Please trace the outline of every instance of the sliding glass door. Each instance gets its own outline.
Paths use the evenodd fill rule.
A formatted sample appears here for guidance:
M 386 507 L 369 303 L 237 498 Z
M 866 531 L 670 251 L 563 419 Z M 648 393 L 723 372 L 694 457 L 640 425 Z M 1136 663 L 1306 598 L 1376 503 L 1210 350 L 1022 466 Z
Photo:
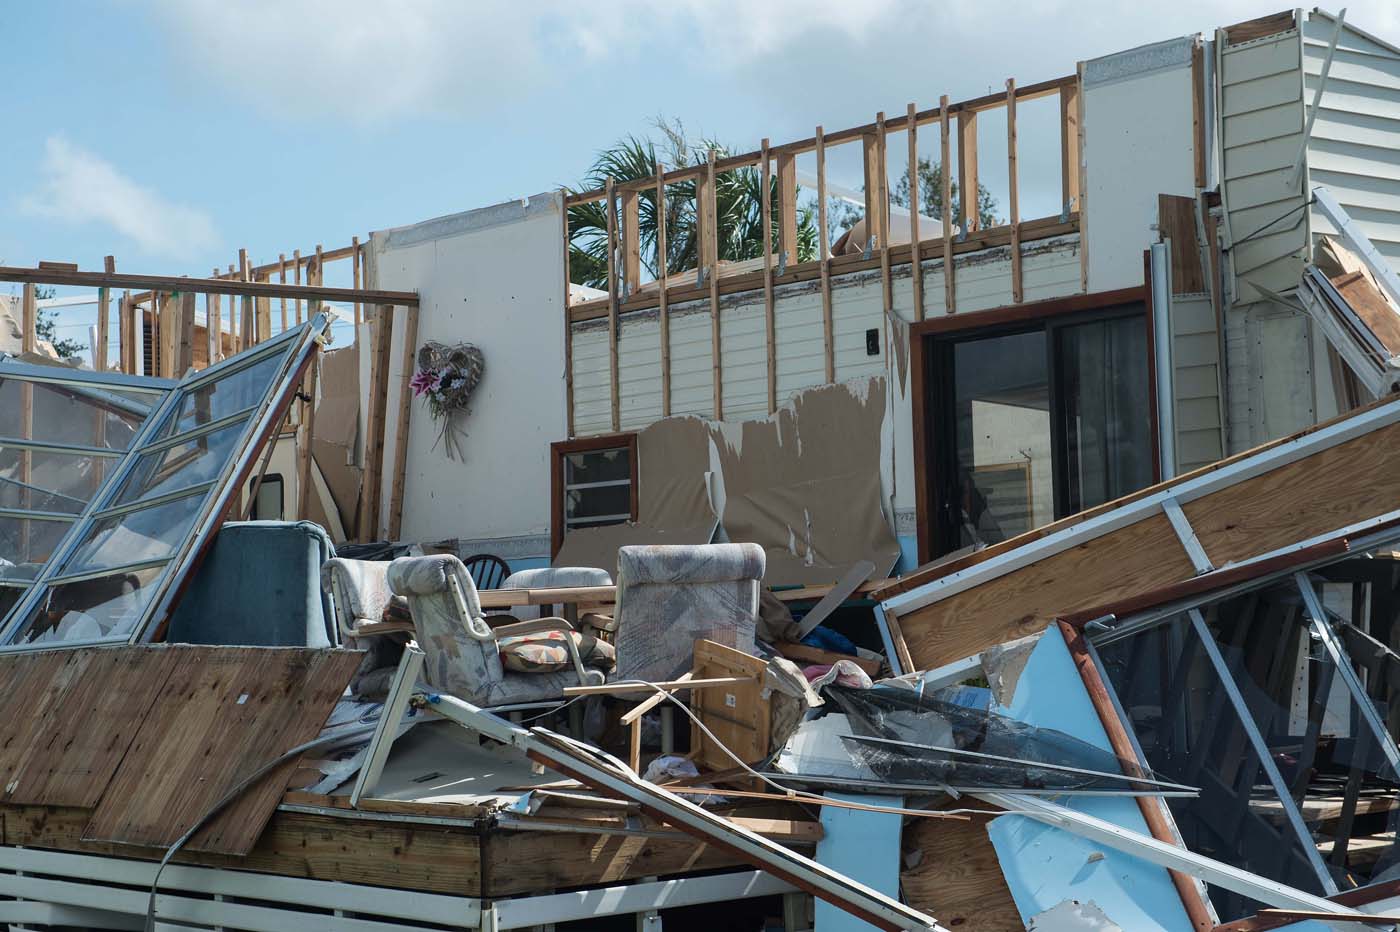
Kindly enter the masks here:
M 1146 313 L 1142 305 L 1135 304 L 1005 326 L 929 336 L 930 348 L 931 473 L 935 555 L 994 544 L 1153 483 L 1156 472 Z

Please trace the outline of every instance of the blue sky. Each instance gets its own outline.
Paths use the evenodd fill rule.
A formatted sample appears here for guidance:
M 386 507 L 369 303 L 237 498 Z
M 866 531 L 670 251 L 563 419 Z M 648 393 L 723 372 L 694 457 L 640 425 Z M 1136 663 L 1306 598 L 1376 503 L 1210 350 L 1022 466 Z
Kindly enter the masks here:
M 0 260 L 12 266 L 57 259 L 93 269 L 110 253 L 123 271 L 200 275 L 229 264 L 244 246 L 255 262 L 274 261 L 279 252 L 345 245 L 351 236 L 571 184 L 584 173 L 595 151 L 662 114 L 683 120 L 688 130 L 748 148 L 767 135 L 774 143 L 869 121 L 877 110 L 900 114 L 909 101 L 933 107 L 942 92 L 957 100 L 1001 89 L 1008 75 L 1024 84 L 1071 73 L 1077 60 L 1235 22 L 1283 8 L 1276 0 L 1193 0 L 1132 6 L 1088 0 L 956 3 L 891 0 L 679 0 L 660 5 L 636 0 L 530 0 L 496 3 L 408 0 L 393 4 L 354 0 L 125 0 L 40 3 L 0 0 L 6 27 L 0 131 Z M 1052 145 L 1053 124 L 1028 113 L 1023 134 L 1023 202 L 1052 207 L 1054 179 L 1028 165 L 1037 145 Z M 1367 0 L 1349 5 L 1348 21 L 1384 37 L 1400 40 L 1400 3 Z M 857 161 L 833 156 L 833 181 L 859 187 Z

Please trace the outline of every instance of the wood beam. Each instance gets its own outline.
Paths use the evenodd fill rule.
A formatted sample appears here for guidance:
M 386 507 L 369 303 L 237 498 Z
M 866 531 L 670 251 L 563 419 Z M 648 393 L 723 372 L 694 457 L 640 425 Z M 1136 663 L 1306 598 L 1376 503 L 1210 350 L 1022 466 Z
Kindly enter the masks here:
M 377 290 L 360 290 L 319 286 L 282 285 L 275 283 L 167 276 L 71 271 L 16 267 L 0 267 L 0 282 L 30 283 L 91 288 L 109 287 L 115 289 L 174 291 L 272 298 L 284 295 L 301 299 L 314 299 L 348 302 L 357 300 L 401 306 L 416 306 L 420 302 L 416 292 Z
M 640 194 L 637 190 L 629 189 L 620 193 L 621 225 L 622 285 L 621 292 L 628 297 L 638 292 L 641 282 Z
M 1063 209 L 1067 212 L 1077 208 L 1080 194 L 1078 165 L 1080 144 L 1078 90 L 1077 85 L 1068 85 L 1059 92 L 1061 139 L 1062 198 Z
M 1023 299 L 1022 272 L 1022 260 L 1020 244 L 1020 224 L 1018 198 L 1016 107 L 1015 80 L 1009 77 L 1006 82 L 1007 94 L 1007 134 L 1010 226 L 1012 235 L 1011 248 L 1012 294 L 1014 303 L 1021 303 Z
M 1089 285 L 1088 212 L 1087 203 L 1088 197 L 1086 156 L 1084 144 L 1085 133 L 1084 116 L 1084 65 L 1081 61 L 1077 66 L 1076 81 L 1076 92 L 1077 127 L 1079 139 L 1077 171 L 1079 176 L 1078 187 L 1079 193 L 1078 216 L 1080 242 L 1081 276 L 1081 291 L 1087 293 Z
M 919 219 L 922 206 L 918 162 L 916 103 L 910 102 L 907 107 L 907 181 L 909 189 L 911 268 L 911 283 L 915 320 L 923 320 L 925 315 L 923 270 L 921 265 Z M 943 120 L 943 131 L 946 139 L 946 116 Z
M 709 245 L 708 252 L 711 262 L 707 271 L 710 298 L 713 395 L 713 417 L 717 420 L 723 419 L 723 403 L 721 329 L 719 298 L 719 265 L 717 195 L 715 180 L 716 153 L 712 148 L 708 155 L 703 209 L 708 218 L 706 240 Z
M 400 539 L 405 493 L 412 396 L 411 380 L 415 367 L 419 309 L 415 307 L 405 308 L 404 348 L 401 360 L 400 401 L 396 434 L 395 469 L 390 501 L 389 536 L 392 540 Z
M 38 317 L 36 291 L 34 283 L 27 283 L 22 290 L 21 307 L 21 351 L 25 353 L 33 353 L 37 351 L 37 331 Z
M 365 470 L 365 488 L 362 497 L 362 514 L 358 535 L 366 542 L 377 538 L 384 469 L 385 423 L 387 412 L 387 398 L 393 323 L 392 305 L 379 305 L 374 311 L 373 355 L 369 396 L 369 414 L 366 433 Z
M 97 345 L 93 349 L 94 355 L 93 360 L 96 371 L 102 372 L 108 370 L 108 346 L 110 330 L 109 312 L 110 308 L 110 300 L 109 288 L 103 287 L 98 289 Z M 115 270 L 114 256 L 104 256 L 104 272 L 111 275 Z
M 794 265 L 800 261 L 798 246 L 796 154 L 786 152 L 777 154 L 776 163 L 776 173 L 778 193 L 778 251 L 786 255 L 782 265 Z
M 609 178 L 607 184 L 608 193 L 606 226 L 607 244 L 607 287 L 609 302 L 608 327 L 610 422 L 612 431 L 620 431 L 620 398 L 618 342 L 619 338 L 619 300 L 616 262 L 617 246 L 616 215 L 618 210 L 615 185 L 613 179 Z
M 566 437 L 572 438 L 575 431 L 573 363 L 573 338 L 571 306 L 571 293 L 569 209 L 566 204 L 566 189 L 561 188 L 560 194 L 564 273 L 562 302 L 564 311 L 563 315 L 564 337 L 564 369 L 566 404 Z M 356 326 L 357 340 L 360 322 L 357 315 Z
M 760 172 L 762 197 L 760 210 L 762 229 L 763 263 L 763 286 L 764 298 L 766 378 L 768 409 L 770 414 L 777 410 L 776 375 L 776 332 L 773 288 L 771 195 L 772 181 L 768 151 L 769 140 L 765 138 L 761 143 L 762 158 Z
M 960 234 L 964 236 L 980 228 L 978 205 L 980 186 L 978 174 L 977 112 L 959 113 L 957 118 L 958 130 L 959 205 L 958 220 Z
M 826 384 L 835 381 L 832 297 L 830 279 L 830 257 L 825 170 L 825 145 L 823 127 L 819 125 L 815 129 L 816 149 L 819 239 L 818 248 L 822 299 L 823 347 Z
M 363 259 L 358 236 L 352 236 L 351 246 L 352 268 L 352 288 L 361 289 L 363 285 Z M 353 311 L 355 324 L 357 329 L 363 318 L 362 304 L 356 300 Z M 323 256 L 323 261 L 329 257 Z
M 950 128 L 947 113 L 947 95 L 942 95 L 940 110 L 942 114 L 940 122 L 941 196 L 943 207 L 940 213 L 943 239 L 943 273 L 945 288 L 945 314 L 956 313 L 956 289 L 951 207 L 952 193 L 950 158 Z M 966 224 L 966 188 L 960 201 L 960 223 Z M 973 173 L 975 177 L 975 124 L 973 124 Z M 962 143 L 960 125 L 960 148 Z
M 320 357 L 318 352 L 316 359 L 308 366 L 304 379 L 304 390 L 306 399 L 303 403 L 300 430 L 302 441 L 298 454 L 297 517 L 302 521 L 310 518 L 309 505 L 311 500 L 314 428 L 316 400 L 320 363 Z M 335 508 L 334 502 L 329 502 L 326 507 Z M 396 539 L 396 535 L 391 535 L 391 539 Z
M 282 332 L 287 330 L 289 325 L 289 319 L 287 311 L 287 300 L 285 296 L 279 298 L 280 323 Z M 285 254 L 279 254 L 278 280 L 279 284 L 285 284 L 287 280 L 286 271 L 286 259 Z
M 299 288 L 302 283 L 302 264 L 300 250 L 293 250 L 293 284 Z M 301 325 L 303 321 L 303 315 L 304 305 L 301 297 L 296 297 L 294 301 L 294 317 L 296 325 Z
M 664 165 L 658 162 L 655 167 L 656 181 L 656 228 L 658 303 L 661 363 L 662 417 L 668 417 L 671 413 L 671 362 L 670 323 L 667 291 L 668 265 L 669 260 L 667 234 L 668 212 L 665 194 Z
M 175 356 L 175 367 L 173 375 L 178 378 L 194 367 L 194 341 L 196 294 L 190 290 L 180 293 L 178 313 L 178 344 Z
M 321 244 L 317 244 L 315 248 L 314 264 L 308 264 L 307 277 L 308 285 L 317 286 L 323 284 L 324 274 L 324 266 L 323 249 Z M 322 308 L 322 300 L 318 298 L 311 298 L 308 303 L 308 317 L 321 312 Z

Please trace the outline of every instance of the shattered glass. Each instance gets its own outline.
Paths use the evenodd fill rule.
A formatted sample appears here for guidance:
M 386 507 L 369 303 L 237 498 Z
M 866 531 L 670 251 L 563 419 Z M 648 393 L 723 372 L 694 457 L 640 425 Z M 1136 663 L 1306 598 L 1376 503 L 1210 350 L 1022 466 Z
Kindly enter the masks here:
M 1115 755 L 1059 731 L 1031 726 L 996 713 L 973 697 L 984 691 L 953 687 L 926 692 L 884 685 L 864 690 L 828 685 L 823 693 L 838 712 L 835 725 L 819 726 L 839 743 L 823 740 L 802 757 L 802 774 L 963 791 L 998 790 L 1045 793 L 1088 792 L 1107 794 L 1161 792 L 1152 774 L 1136 769 L 1136 781 L 1124 775 L 1124 764 Z M 1172 791 L 1189 792 L 1189 788 L 1172 785 Z

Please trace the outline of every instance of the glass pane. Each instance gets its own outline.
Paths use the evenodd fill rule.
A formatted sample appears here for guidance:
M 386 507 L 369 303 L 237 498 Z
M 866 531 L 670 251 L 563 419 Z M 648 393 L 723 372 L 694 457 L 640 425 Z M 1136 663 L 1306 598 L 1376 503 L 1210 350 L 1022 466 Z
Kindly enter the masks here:
M 3 620 L 8 613 L 19 600 L 25 592 L 24 588 L 5 586 L 0 586 L 0 620 Z
M 0 571 L 12 578 L 16 576 L 30 577 L 34 569 L 32 565 L 45 563 L 71 525 L 69 521 L 37 520 L 0 515 Z
M 158 433 L 157 439 L 163 439 L 220 419 L 259 404 L 282 366 L 286 352 L 276 352 L 259 362 L 206 384 L 182 397 L 175 411 L 170 414 Z
M 1163 778 L 1201 787 L 1199 798 L 1167 800 L 1189 849 L 1315 894 L 1324 893 L 1316 864 L 1343 890 L 1400 876 L 1400 854 L 1394 841 L 1400 824 L 1400 782 L 1368 728 L 1321 640 L 1315 637 L 1296 588 L 1289 582 L 1213 604 L 1204 610 L 1206 623 L 1283 785 L 1299 809 L 1303 828 L 1301 838 L 1218 674 L 1185 617 L 1101 649 L 1102 660 L 1151 766 Z M 1213 886 L 1209 893 L 1224 922 L 1254 913 L 1261 904 Z
M 153 586 L 165 570 L 162 566 L 52 586 L 48 589 L 43 600 L 21 629 L 15 643 L 53 643 L 120 638 L 128 637 L 153 593 Z
M 44 442 L 87 445 L 122 451 L 129 446 L 141 424 L 161 398 L 159 394 L 27 381 L 11 377 L 0 377 L 0 436 Z
M 946 356 L 952 367 L 953 458 L 942 501 L 945 525 L 952 531 L 945 539 L 945 550 L 954 550 L 974 544 L 993 544 L 1054 520 L 1050 391 L 1046 360 L 1046 337 L 1043 330 L 956 342 Z
M 566 497 L 566 518 L 570 521 L 601 516 L 624 516 L 620 520 L 626 520 L 630 513 L 630 485 L 621 485 L 569 490 Z M 599 521 L 586 522 L 595 525 L 605 523 Z
M 1111 500 L 1151 484 L 1154 471 L 1148 383 L 1146 320 L 1142 314 L 1070 326 L 1058 331 L 1059 362 L 1063 382 L 1058 407 L 1062 412 L 1066 450 L 1067 495 L 1065 513 L 1074 513 Z
M 567 468 L 565 481 L 566 485 L 622 480 L 630 480 L 630 452 L 627 447 L 616 449 L 572 453 L 564 455 Z
M 120 505 L 213 480 L 229 460 L 247 423 L 240 421 L 227 427 L 193 438 L 158 451 L 140 456 L 132 472 L 124 482 L 114 504 Z
M 167 558 L 184 537 L 196 518 L 207 495 L 197 494 L 128 513 L 103 519 L 95 522 L 62 568 L 60 573 L 67 575 L 152 560 Z
M 0 508 L 6 508 L 79 514 L 115 462 L 112 458 L 46 451 L 22 450 L 4 446 L 0 441 Z

